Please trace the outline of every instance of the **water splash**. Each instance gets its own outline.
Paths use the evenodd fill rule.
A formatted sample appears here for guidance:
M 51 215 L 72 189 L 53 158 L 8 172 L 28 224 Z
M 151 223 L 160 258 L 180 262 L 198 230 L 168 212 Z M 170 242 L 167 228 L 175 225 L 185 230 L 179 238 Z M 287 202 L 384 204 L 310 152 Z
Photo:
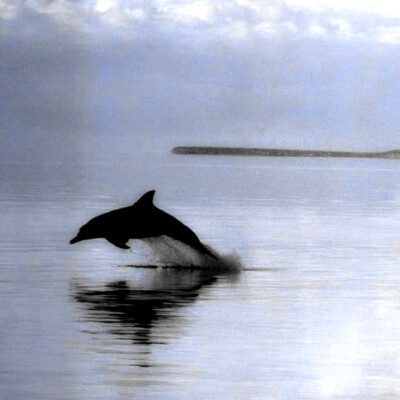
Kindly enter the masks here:
M 150 238 L 142 239 L 150 248 L 152 252 L 152 262 L 156 265 L 167 267 L 194 268 L 209 269 L 225 271 L 240 271 L 242 267 L 241 261 L 239 255 L 234 253 L 223 255 L 220 254 L 208 246 L 206 247 L 219 258 L 217 260 L 206 254 L 202 254 L 189 246 L 181 242 L 166 236 L 162 236 L 157 238 Z

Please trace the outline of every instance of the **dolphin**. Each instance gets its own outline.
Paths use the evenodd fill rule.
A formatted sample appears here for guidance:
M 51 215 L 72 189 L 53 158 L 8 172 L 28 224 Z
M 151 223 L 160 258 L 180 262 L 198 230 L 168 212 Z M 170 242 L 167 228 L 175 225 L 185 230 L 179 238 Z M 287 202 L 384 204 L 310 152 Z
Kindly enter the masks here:
M 113 245 L 122 249 L 129 249 L 126 243 L 131 239 L 142 239 L 154 237 L 159 237 L 164 235 L 181 242 L 187 245 L 201 253 L 212 257 L 218 260 L 218 257 L 205 247 L 193 231 L 178 220 L 155 206 L 152 201 L 156 190 L 151 190 L 146 193 L 131 206 L 114 210 L 98 216 L 92 219 L 80 228 L 78 234 L 69 242 L 72 244 L 85 240 L 100 238 L 104 238 Z

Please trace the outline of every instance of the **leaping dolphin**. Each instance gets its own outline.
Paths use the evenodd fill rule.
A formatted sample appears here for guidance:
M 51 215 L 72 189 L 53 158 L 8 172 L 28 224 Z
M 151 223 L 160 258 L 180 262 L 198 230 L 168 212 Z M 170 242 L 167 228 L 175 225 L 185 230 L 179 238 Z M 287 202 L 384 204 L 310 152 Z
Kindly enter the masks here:
M 159 237 L 164 235 L 184 243 L 203 254 L 205 254 L 217 259 L 219 258 L 205 247 L 193 231 L 178 220 L 155 206 L 152 201 L 156 190 L 151 190 L 145 194 L 131 206 L 111 211 L 94 218 L 81 227 L 77 235 L 69 242 L 72 244 L 84 240 L 99 238 L 104 238 L 111 243 L 116 246 L 123 249 L 129 249 L 126 243 L 131 239 L 141 239 L 153 237 Z

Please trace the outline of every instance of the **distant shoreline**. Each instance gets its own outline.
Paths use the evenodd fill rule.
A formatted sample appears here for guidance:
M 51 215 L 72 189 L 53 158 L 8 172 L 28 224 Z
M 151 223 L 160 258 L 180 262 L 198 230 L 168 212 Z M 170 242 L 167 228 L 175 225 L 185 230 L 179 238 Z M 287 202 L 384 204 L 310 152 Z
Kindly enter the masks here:
M 276 157 L 316 157 L 355 158 L 373 158 L 396 159 L 400 159 L 400 150 L 393 150 L 382 152 L 360 152 L 338 151 L 303 150 L 276 149 L 262 148 L 230 147 L 191 146 L 181 146 L 172 148 L 172 153 L 183 155 L 213 155 L 236 156 L 253 156 Z

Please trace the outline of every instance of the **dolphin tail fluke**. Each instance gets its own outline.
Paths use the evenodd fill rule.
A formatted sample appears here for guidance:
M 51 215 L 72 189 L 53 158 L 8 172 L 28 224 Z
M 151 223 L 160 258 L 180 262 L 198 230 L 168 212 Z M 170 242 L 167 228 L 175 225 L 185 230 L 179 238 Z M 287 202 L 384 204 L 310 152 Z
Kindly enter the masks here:
M 212 252 L 206 247 L 202 244 L 200 243 L 197 247 L 197 248 L 201 253 L 209 256 L 217 260 L 219 259 L 217 255 L 216 255 Z

